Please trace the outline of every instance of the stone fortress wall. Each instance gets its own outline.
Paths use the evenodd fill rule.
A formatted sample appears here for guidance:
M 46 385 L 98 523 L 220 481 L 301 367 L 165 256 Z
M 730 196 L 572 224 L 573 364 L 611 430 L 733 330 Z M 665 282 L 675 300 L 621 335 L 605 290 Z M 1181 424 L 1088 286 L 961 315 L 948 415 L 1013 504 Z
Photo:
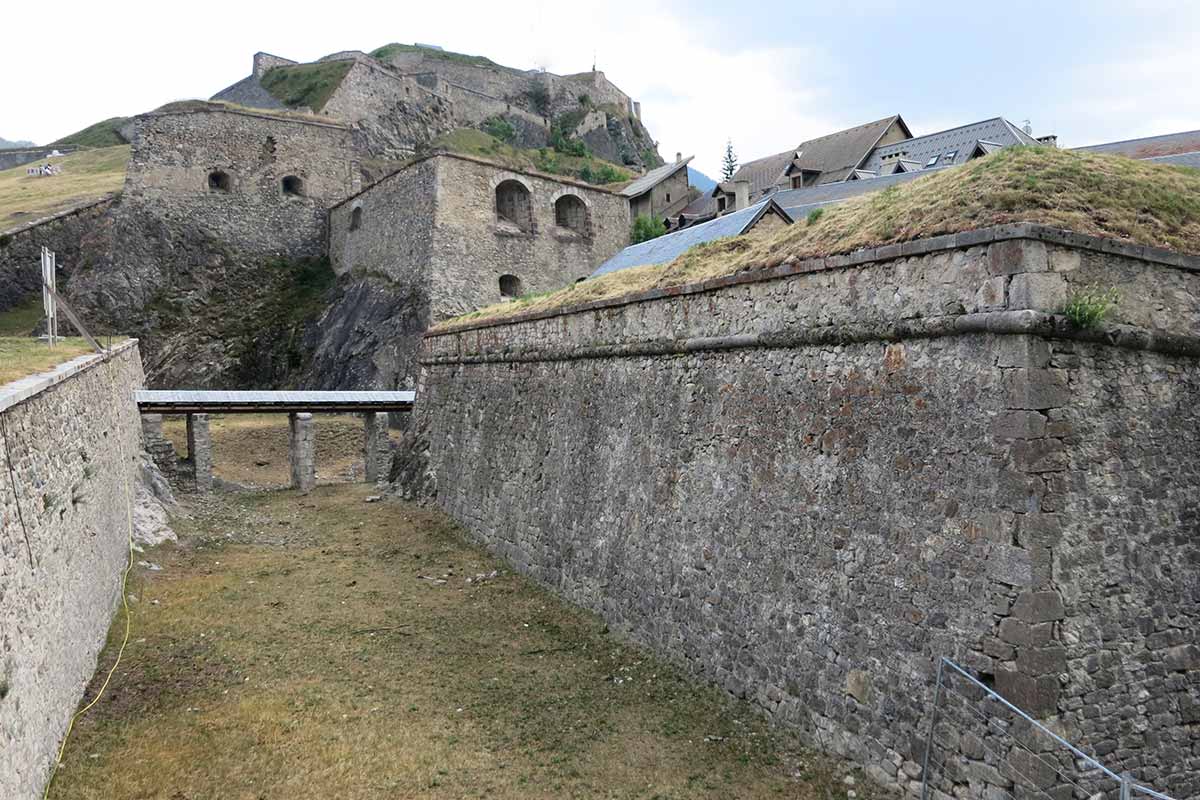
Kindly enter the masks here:
M 503 300 L 500 276 L 516 277 L 521 292 L 546 291 L 564 286 L 585 275 L 627 243 L 629 226 L 627 203 L 621 196 L 587 184 L 536 173 L 518 172 L 484 160 L 440 153 L 413 163 L 334 207 L 330 213 L 329 251 L 332 265 L 338 276 L 373 276 L 387 283 L 391 292 L 408 299 L 403 310 L 404 324 L 388 338 L 387 347 L 399 357 L 399 386 L 411 387 L 416 377 L 416 357 L 422 334 L 432 323 Z M 528 193 L 530 221 L 527 231 L 498 219 L 497 187 L 505 181 L 517 181 Z M 585 210 L 576 230 L 557 224 L 555 203 L 567 194 L 578 200 Z
M 115 200 L 111 196 L 75 206 L 0 234 L 0 312 L 8 310 L 32 296 L 41 296 L 40 249 L 44 246 L 56 252 L 60 278 L 69 277 L 80 258 L 83 250 L 92 244 Z
M 144 208 L 165 219 L 183 222 L 219 238 L 248 256 L 322 256 L 326 234 L 327 208 L 354 190 L 352 135 L 349 127 L 299 115 L 271 115 L 201 104 L 197 108 L 153 112 L 136 118 L 132 152 L 121 203 Z
M 523 572 L 604 616 L 613 626 L 800 729 L 814 744 L 862 761 L 875 779 L 918 794 L 937 658 L 952 656 L 1071 740 L 1088 745 L 1111 767 L 1181 799 L 1200 794 L 1200 759 L 1194 744 L 1200 717 L 1200 496 L 1200 259 L 1022 224 L 896 245 L 499 323 L 468 323 L 426 336 L 414 433 L 431 444 L 430 469 L 438 504 Z M 937 775 L 939 796 L 986 797 L 1014 791 L 1012 772 L 988 753 L 1005 741 L 962 736 L 942 758 L 960 768 Z M 1115 285 L 1122 297 L 1113 322 L 1100 330 L 1077 330 L 1053 314 L 1073 289 Z
M 120 599 L 122 572 L 128 560 L 129 516 L 133 490 L 139 484 L 140 426 L 132 394 L 144 382 L 136 341 L 116 347 L 110 357 L 85 356 L 57 369 L 53 378 L 30 379 L 0 387 L 0 753 L 0 797 L 22 800 L 39 799 L 62 736 L 92 674 Z

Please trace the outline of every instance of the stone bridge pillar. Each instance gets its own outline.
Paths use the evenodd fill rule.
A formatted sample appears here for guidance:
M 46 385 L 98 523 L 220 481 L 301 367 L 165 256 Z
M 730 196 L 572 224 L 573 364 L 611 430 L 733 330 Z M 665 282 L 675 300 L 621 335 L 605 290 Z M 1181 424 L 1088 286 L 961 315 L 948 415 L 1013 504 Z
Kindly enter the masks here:
M 315 452 L 314 431 L 311 413 L 290 413 L 289 418 L 289 460 L 291 471 L 292 487 L 307 495 L 315 486 Z
M 363 414 L 365 429 L 365 482 L 374 484 L 387 479 L 390 471 L 391 451 L 391 443 L 388 434 L 388 413 L 367 412 Z
M 195 491 L 202 493 L 211 492 L 213 484 L 212 463 L 212 453 L 208 414 L 188 414 L 186 418 L 186 424 L 188 451 L 188 456 L 193 466 Z

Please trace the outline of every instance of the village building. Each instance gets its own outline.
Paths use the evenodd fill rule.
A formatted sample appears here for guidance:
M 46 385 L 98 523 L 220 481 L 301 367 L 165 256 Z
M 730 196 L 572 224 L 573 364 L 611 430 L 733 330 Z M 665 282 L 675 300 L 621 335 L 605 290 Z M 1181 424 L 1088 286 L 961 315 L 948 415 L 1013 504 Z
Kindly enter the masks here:
M 797 148 L 743 164 L 730 181 L 720 183 L 709 195 L 692 201 L 672 223 L 677 228 L 698 224 L 718 215 L 743 209 L 761 197 L 774 196 L 782 208 L 797 219 L 813 209 L 905 181 L 891 176 L 906 175 L 911 178 L 956 165 L 1009 146 L 1053 143 L 1054 136 L 1036 139 L 1001 116 L 914 138 L 902 118 L 896 115 L 801 143 Z
M 677 153 L 675 162 L 658 167 L 637 178 L 620 191 L 630 205 L 630 218 L 635 219 L 640 216 L 664 220 L 681 212 L 689 203 L 689 183 L 687 167 L 693 157 L 684 158 Z

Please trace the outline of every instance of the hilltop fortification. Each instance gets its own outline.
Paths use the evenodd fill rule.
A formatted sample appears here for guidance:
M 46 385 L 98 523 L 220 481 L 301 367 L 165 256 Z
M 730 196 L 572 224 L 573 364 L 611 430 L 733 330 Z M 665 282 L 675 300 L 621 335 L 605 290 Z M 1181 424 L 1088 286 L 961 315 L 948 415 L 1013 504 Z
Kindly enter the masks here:
M 663 164 L 654 142 L 641 122 L 641 105 L 596 70 L 564 76 L 538 70 L 520 70 L 498 64 L 486 58 L 449 52 L 428 46 L 389 44 L 370 52 L 342 51 L 306 65 L 265 53 L 254 54 L 251 75 L 214 95 L 212 99 L 256 108 L 304 110 L 351 124 L 361 133 L 360 143 L 371 156 L 394 158 L 418 154 L 440 135 L 459 127 L 503 129 L 511 144 L 525 148 L 543 147 L 562 140 L 578 140 L 599 158 L 640 170 Z

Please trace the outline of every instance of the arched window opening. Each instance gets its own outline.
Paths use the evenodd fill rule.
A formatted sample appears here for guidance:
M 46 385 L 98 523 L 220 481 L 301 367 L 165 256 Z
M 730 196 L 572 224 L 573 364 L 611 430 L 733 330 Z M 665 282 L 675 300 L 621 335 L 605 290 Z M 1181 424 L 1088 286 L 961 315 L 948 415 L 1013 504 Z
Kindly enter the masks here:
M 285 195 L 298 196 L 304 196 L 304 186 L 302 178 L 292 175 L 282 178 L 282 190 Z
M 578 196 L 569 194 L 561 196 L 555 203 L 555 217 L 557 226 L 582 234 L 586 234 L 588 230 L 588 224 L 587 207 Z
M 361 226 L 363 213 L 361 207 L 356 207 L 352 210 L 349 229 L 352 231 L 358 230 Z
M 214 170 L 208 174 L 208 187 L 210 191 L 231 192 L 231 180 L 229 175 L 223 171 L 219 170 Z
M 496 187 L 496 212 L 498 219 L 512 223 L 525 232 L 530 232 L 532 228 L 532 220 L 529 191 L 519 182 L 514 180 L 505 180 Z
M 516 275 L 506 274 L 499 277 L 499 286 L 502 297 L 509 299 L 518 298 L 524 294 L 523 286 L 521 281 Z

